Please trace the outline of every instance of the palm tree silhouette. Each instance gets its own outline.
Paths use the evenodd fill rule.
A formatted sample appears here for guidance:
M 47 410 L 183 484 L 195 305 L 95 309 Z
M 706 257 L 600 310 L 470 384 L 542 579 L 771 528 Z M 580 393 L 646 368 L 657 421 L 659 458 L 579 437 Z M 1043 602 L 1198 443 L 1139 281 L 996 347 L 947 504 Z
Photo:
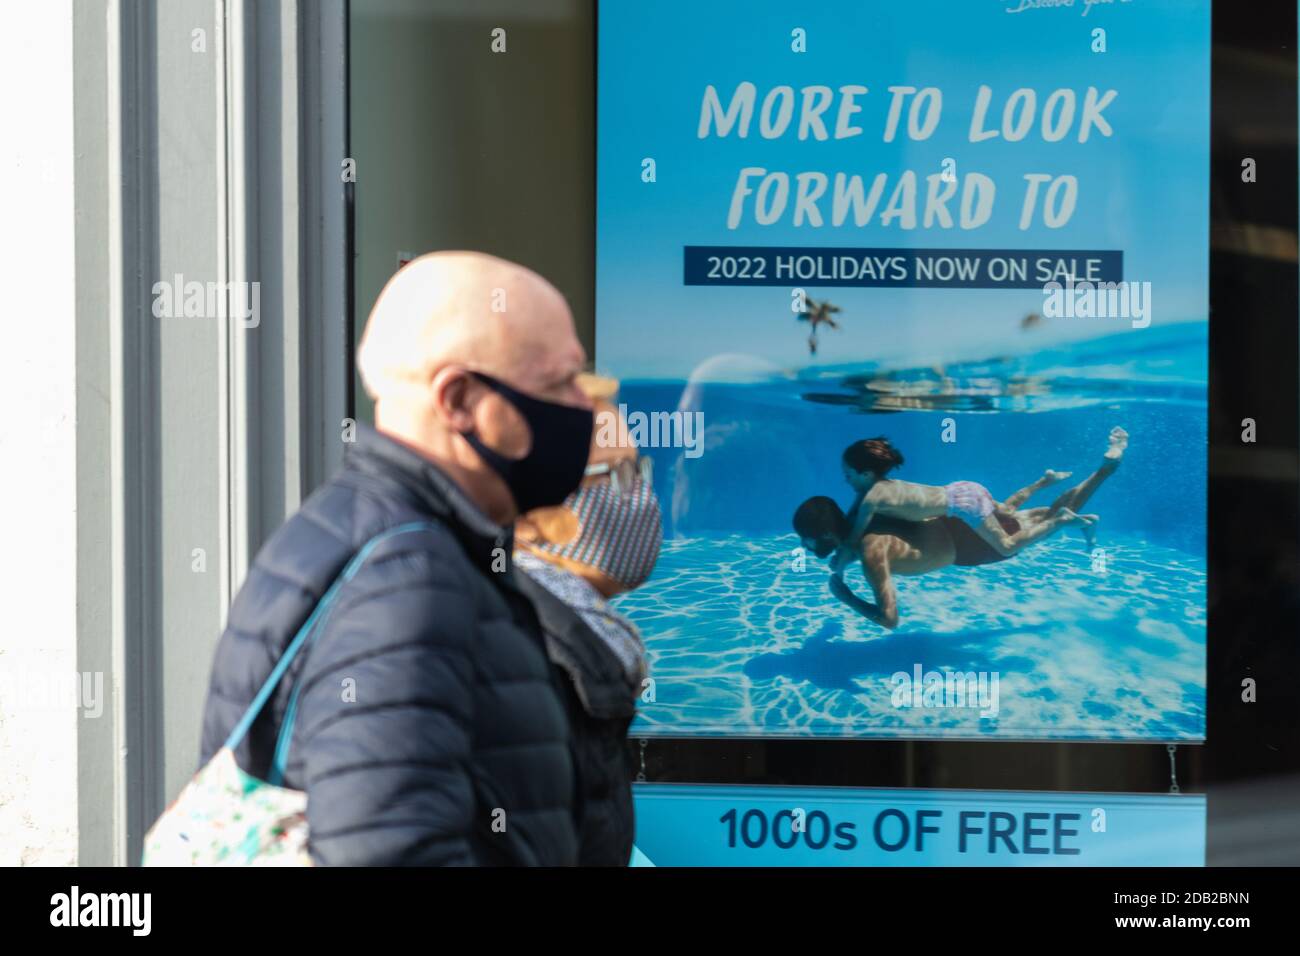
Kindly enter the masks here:
M 810 355 L 815 355 L 817 351 L 817 342 L 818 327 L 823 324 L 834 330 L 839 330 L 839 325 L 831 318 L 832 314 L 841 312 L 841 308 L 825 300 L 819 303 L 811 298 L 805 298 L 805 310 L 797 314 L 798 321 L 810 323 L 810 332 L 808 342 Z

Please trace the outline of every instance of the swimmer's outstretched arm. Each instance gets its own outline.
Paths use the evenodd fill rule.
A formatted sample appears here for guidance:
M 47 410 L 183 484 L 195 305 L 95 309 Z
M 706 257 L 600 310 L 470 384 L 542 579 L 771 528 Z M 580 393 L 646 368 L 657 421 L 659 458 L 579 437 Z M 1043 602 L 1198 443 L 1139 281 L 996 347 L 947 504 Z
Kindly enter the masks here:
M 895 627 L 897 620 L 895 615 L 892 620 L 880 607 L 865 600 L 856 595 L 838 575 L 831 575 L 830 580 L 830 588 L 833 594 L 843 603 L 872 622 L 887 628 Z
M 860 556 L 862 547 L 862 541 L 868 527 L 876 511 L 876 506 L 864 499 L 856 509 L 852 527 L 848 535 L 840 546 L 831 564 L 833 573 L 840 574 L 848 564 Z
M 857 552 L 860 548 L 860 542 L 876 511 L 876 504 L 864 498 L 860 505 L 856 510 L 854 520 L 847 542 L 850 551 Z

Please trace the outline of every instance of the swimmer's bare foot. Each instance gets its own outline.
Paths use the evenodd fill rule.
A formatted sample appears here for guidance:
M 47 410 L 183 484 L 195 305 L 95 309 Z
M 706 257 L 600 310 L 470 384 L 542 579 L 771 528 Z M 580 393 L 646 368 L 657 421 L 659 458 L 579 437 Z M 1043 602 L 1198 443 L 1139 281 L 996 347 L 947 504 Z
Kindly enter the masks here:
M 1068 508 L 1062 507 L 1057 514 L 1057 519 L 1060 524 L 1069 525 L 1077 525 L 1082 528 L 1086 528 L 1096 524 L 1099 520 L 1099 515 L 1093 514 L 1078 514 Z
M 1040 481 L 1043 485 L 1047 486 L 1062 481 L 1068 478 L 1072 475 L 1072 471 L 1059 471 L 1046 469 Z
M 1080 530 L 1084 538 L 1087 550 L 1090 552 L 1096 547 L 1096 528 L 1100 516 L 1093 514 L 1088 515 L 1078 515 Z
M 1068 508 L 1062 506 L 1055 516 L 1059 524 L 1066 525 L 1071 525 L 1079 523 L 1080 516 Z
M 1122 427 L 1117 426 L 1111 429 L 1109 436 L 1109 446 L 1104 455 L 1104 464 L 1109 464 L 1112 468 L 1117 467 L 1127 447 L 1129 435 Z

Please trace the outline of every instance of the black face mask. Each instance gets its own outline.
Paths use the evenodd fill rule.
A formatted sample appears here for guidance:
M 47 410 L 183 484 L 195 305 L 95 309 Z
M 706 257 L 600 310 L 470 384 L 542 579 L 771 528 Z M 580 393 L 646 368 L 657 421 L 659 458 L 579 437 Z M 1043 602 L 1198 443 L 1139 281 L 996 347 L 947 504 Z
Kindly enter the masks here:
M 530 429 L 532 438 L 530 450 L 523 458 L 511 459 L 488 447 L 473 432 L 461 432 L 462 436 L 507 485 L 521 514 L 539 507 L 558 505 L 580 485 L 589 455 L 595 415 L 591 410 L 541 400 L 517 391 L 508 385 L 481 372 L 471 371 L 472 375 L 505 399 L 518 411 Z

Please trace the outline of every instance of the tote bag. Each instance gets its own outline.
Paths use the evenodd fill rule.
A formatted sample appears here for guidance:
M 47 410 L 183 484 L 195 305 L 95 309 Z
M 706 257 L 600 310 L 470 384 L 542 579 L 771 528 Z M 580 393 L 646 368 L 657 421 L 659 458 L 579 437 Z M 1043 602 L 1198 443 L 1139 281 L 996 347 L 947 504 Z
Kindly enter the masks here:
M 296 714 L 301 686 L 296 684 L 290 698 L 267 779 L 263 781 L 237 767 L 234 753 L 298 653 L 311 641 L 343 585 L 354 576 L 376 545 L 395 535 L 437 527 L 429 523 L 408 523 L 388 530 L 370 539 L 353 557 L 301 627 L 219 752 L 199 771 L 151 828 L 144 840 L 143 866 L 312 866 L 308 853 L 307 794 L 281 786 Z

